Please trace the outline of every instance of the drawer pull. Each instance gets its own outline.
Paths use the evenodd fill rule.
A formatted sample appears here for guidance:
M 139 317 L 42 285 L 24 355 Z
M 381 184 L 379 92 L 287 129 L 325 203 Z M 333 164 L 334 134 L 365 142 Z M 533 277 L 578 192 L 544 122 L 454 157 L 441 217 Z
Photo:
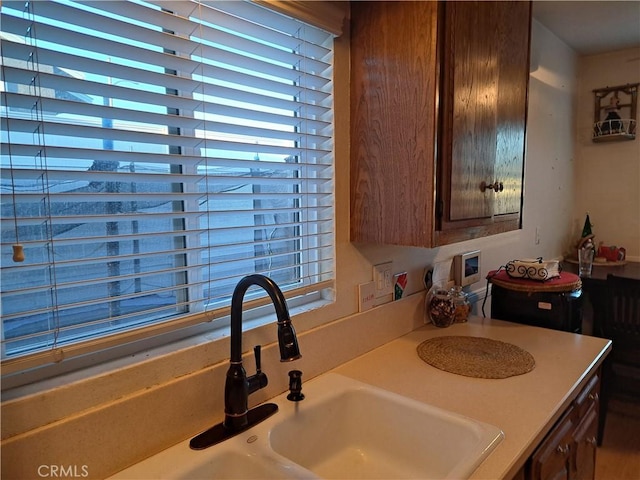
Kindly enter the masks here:
M 597 446 L 597 440 L 595 436 L 593 436 L 587 439 L 586 440 L 587 443 L 595 447 Z
M 597 392 L 595 393 L 589 393 L 588 398 L 590 400 L 596 402 L 599 400 L 599 396 Z
M 570 448 L 568 444 L 564 444 L 566 445 L 559 445 L 556 450 L 557 452 L 563 455 L 565 455 L 569 452 Z

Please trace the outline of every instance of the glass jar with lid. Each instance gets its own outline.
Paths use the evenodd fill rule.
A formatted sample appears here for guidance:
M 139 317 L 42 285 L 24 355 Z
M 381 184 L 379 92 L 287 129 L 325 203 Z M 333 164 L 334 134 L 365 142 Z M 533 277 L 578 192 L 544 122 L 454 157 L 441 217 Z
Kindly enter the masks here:
M 428 319 L 437 327 L 448 327 L 454 322 L 455 316 L 455 308 L 450 291 L 444 288 L 435 287 L 428 292 L 425 303 L 425 313 Z
M 454 319 L 455 323 L 463 323 L 467 321 L 471 310 L 471 304 L 466 293 L 463 290 L 462 286 L 454 286 L 450 291 L 450 292 L 454 306 Z

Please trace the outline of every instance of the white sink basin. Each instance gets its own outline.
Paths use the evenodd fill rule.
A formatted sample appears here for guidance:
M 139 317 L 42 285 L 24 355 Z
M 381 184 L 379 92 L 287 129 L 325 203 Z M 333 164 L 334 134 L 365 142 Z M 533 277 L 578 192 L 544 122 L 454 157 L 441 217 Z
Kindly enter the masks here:
M 120 472 L 109 478 L 113 479 L 144 480 L 177 480 L 222 479 L 228 480 L 249 479 L 311 479 L 319 477 L 287 459 L 274 454 L 258 437 L 268 438 L 267 432 L 263 432 L 256 436 L 253 428 L 245 435 L 239 435 L 207 449 L 195 451 L 190 449 L 188 440 L 159 453 Z
M 336 375 L 327 375 L 317 381 L 325 384 L 320 397 L 306 405 L 302 402 L 299 409 L 292 414 L 282 418 L 270 431 L 270 444 L 274 451 L 326 479 L 371 479 L 466 478 L 504 437 L 499 429 L 389 392 Z
M 232 480 L 241 479 L 273 479 L 296 478 L 290 464 L 278 462 L 276 459 L 247 453 L 228 451 L 223 454 L 212 456 L 207 462 L 203 463 L 197 462 L 189 468 L 189 466 L 184 466 L 184 472 L 178 478 L 193 479 L 215 478 Z
M 279 405 L 279 411 L 265 421 L 230 439 L 201 451 L 190 450 L 188 440 L 116 474 L 113 479 L 190 479 L 199 478 L 252 479 L 320 478 L 333 479 L 467 479 L 504 437 L 498 428 L 335 374 L 326 374 L 303 384 L 304 401 L 298 402 L 287 401 L 285 393 L 270 401 Z

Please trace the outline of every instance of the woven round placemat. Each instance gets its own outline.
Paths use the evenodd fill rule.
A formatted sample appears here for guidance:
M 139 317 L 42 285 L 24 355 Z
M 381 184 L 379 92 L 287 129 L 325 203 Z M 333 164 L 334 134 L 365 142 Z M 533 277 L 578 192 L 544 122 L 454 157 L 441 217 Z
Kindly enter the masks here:
M 483 337 L 459 336 L 444 336 L 429 339 L 421 343 L 417 348 L 417 352 L 420 358 L 427 363 L 437 368 L 448 372 L 471 377 L 498 379 L 527 373 L 535 368 L 535 360 L 530 353 L 515 345 Z

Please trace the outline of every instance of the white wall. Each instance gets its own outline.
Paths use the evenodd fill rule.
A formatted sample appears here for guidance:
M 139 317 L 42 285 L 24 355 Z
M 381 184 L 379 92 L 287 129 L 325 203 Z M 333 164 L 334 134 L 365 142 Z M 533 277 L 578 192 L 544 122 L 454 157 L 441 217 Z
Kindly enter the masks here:
M 579 61 L 579 83 L 578 88 L 575 183 L 576 187 L 573 214 L 573 227 L 578 237 L 584 223 L 585 213 L 589 212 L 596 243 L 601 241 L 608 246 L 612 245 L 626 247 L 628 260 L 640 261 L 640 137 L 630 141 L 595 143 L 591 140 L 594 112 L 594 89 L 640 82 L 640 46 L 615 52 L 583 57 Z
M 536 256 L 551 258 L 561 255 L 569 238 L 572 197 L 573 139 L 576 57 L 567 47 L 538 23 L 533 22 L 532 57 L 535 61 L 531 79 L 525 172 L 525 200 L 522 230 L 435 249 L 356 245 L 349 243 L 349 158 L 348 37 L 338 40 L 336 58 L 336 189 L 337 217 L 336 303 L 322 309 L 297 315 L 292 319 L 299 334 L 303 358 L 295 364 L 309 379 L 411 330 L 422 323 L 423 271 L 426 266 L 469 250 L 481 249 L 483 253 L 483 275 L 512 259 Z M 167 446 L 185 439 L 221 419 L 224 376 L 229 353 L 228 338 L 215 338 L 211 335 L 177 346 L 148 352 L 49 382 L 45 385 L 35 385 L 2 395 L 2 478 L 35 478 L 37 466 L 42 464 L 87 465 L 90 478 L 102 477 Z M 409 272 L 408 299 L 376 308 L 365 315 L 358 315 L 357 285 L 372 279 L 371 265 L 393 259 L 395 271 Z M 260 402 L 285 390 L 287 385 L 286 371 L 292 366 L 278 364 L 274 325 L 267 325 L 244 334 L 244 347 L 248 352 L 254 344 L 263 344 L 263 368 L 270 378 L 269 387 L 251 396 L 252 402 Z M 536 226 L 541 234 L 539 244 L 535 242 Z M 475 285 L 483 289 L 485 281 Z
M 534 21 L 532 30 L 531 73 L 529 91 L 529 107 L 526 166 L 525 175 L 525 204 L 524 217 L 525 231 L 530 232 L 525 237 L 525 248 L 530 252 L 531 229 L 540 226 L 543 249 L 538 256 L 557 256 L 562 254 L 568 244 L 572 241 L 569 221 L 571 217 L 574 186 L 573 171 L 575 165 L 573 140 L 575 128 L 575 103 L 577 83 L 577 55 L 539 22 Z

